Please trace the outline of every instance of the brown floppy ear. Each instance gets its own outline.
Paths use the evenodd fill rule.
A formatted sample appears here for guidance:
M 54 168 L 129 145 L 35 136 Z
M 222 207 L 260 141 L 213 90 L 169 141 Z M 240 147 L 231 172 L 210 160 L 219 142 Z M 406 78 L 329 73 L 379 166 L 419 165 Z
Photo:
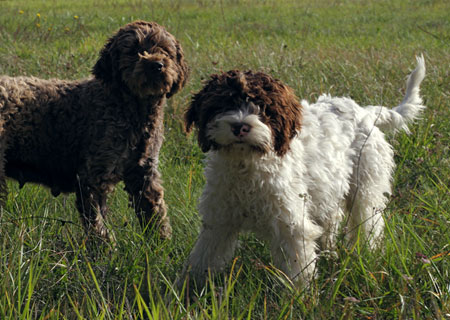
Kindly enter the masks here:
M 264 111 L 270 122 L 270 126 L 274 137 L 274 149 L 278 156 L 283 156 L 290 148 L 291 141 L 301 129 L 302 113 L 302 107 L 291 88 L 281 83 L 276 82 L 270 98 L 271 98 L 272 102 Z
M 189 107 L 185 113 L 184 117 L 184 121 L 185 129 L 186 133 L 191 133 L 193 127 L 197 122 L 198 121 L 196 107 L 194 102 L 191 102 L 190 106 Z
M 166 95 L 167 98 L 169 98 L 183 88 L 189 76 L 189 68 L 184 58 L 184 53 L 182 48 L 179 42 L 177 40 L 176 42 L 177 58 L 178 72 L 178 77 L 177 81 L 173 83 L 171 90 Z
M 121 85 L 122 79 L 121 71 L 118 66 L 121 55 L 121 49 L 126 48 L 131 48 L 136 40 L 136 26 L 139 22 L 131 23 L 121 28 L 111 37 L 109 39 L 101 51 L 99 59 L 92 69 L 93 75 L 98 79 L 108 83 L 114 82 L 118 85 Z
M 113 72 L 112 55 L 111 53 L 115 37 L 111 37 L 105 45 L 100 52 L 100 56 L 98 60 L 92 69 L 92 73 L 96 78 L 105 82 L 111 82 L 113 79 Z
M 198 130 L 198 143 L 200 147 L 203 152 L 208 152 L 211 148 L 212 144 L 210 140 L 207 138 L 206 133 L 207 129 L 206 127 L 207 123 L 207 119 L 202 119 L 199 117 L 202 112 L 201 110 L 203 101 L 201 93 L 204 91 L 202 91 L 193 96 L 192 101 L 188 109 L 185 114 L 185 129 L 187 133 L 191 132 L 193 127 L 196 127 Z

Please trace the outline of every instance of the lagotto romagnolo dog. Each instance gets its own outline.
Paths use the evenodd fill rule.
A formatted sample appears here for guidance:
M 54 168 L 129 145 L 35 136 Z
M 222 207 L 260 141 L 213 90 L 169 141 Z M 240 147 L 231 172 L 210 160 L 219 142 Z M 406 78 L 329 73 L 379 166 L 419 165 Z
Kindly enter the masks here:
M 291 88 L 263 73 L 232 71 L 212 76 L 200 92 L 195 95 L 185 115 L 186 127 L 188 133 L 195 126 L 198 130 L 198 142 L 204 152 L 208 152 L 205 169 L 206 185 L 199 201 L 199 210 L 202 220 L 202 229 L 177 285 L 181 285 L 187 273 L 199 284 L 203 284 L 209 271 L 221 270 L 231 258 L 241 231 L 253 231 L 260 237 L 269 241 L 274 264 L 295 282 L 306 283 L 313 277 L 318 249 L 333 249 L 338 229 L 344 222 L 348 241 L 355 241 L 360 235 L 371 248 L 379 242 L 383 234 L 384 222 L 382 214 L 391 193 L 391 183 L 394 166 L 393 151 L 381 130 L 408 130 L 407 125 L 417 118 L 424 108 L 419 93 L 419 86 L 425 74 L 424 58 L 419 56 L 417 67 L 408 78 L 406 94 L 400 105 L 392 109 L 379 106 L 360 107 L 351 99 L 322 95 L 315 104 L 298 101 Z
M 94 77 L 78 81 L 68 81 L 56 79 L 45 80 L 34 77 L 0 77 L 0 193 L 4 199 L 6 191 L 6 176 L 17 180 L 21 186 L 27 182 L 38 183 L 49 187 L 53 195 L 76 192 L 76 205 L 86 229 L 106 238 L 111 237 L 103 223 L 107 210 L 107 196 L 119 181 L 123 182 L 142 225 L 149 228 L 158 227 L 161 237 L 168 238 L 171 234 L 171 227 L 166 212 L 158 167 L 158 157 L 163 138 L 163 110 L 166 100 L 183 87 L 189 73 L 180 44 L 165 28 L 154 22 L 136 21 L 123 26 L 107 41 L 92 71 Z

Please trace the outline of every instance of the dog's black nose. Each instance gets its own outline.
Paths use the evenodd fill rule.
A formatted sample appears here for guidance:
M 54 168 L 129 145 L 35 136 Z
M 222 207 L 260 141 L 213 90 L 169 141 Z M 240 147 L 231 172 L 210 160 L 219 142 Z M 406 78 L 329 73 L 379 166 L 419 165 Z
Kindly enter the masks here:
M 164 66 L 164 64 L 162 62 L 158 61 L 151 61 L 147 63 L 147 66 L 150 71 L 161 71 Z
M 241 123 L 236 123 L 231 126 L 231 129 L 234 135 L 241 138 L 246 136 L 251 130 L 251 126 L 247 124 Z

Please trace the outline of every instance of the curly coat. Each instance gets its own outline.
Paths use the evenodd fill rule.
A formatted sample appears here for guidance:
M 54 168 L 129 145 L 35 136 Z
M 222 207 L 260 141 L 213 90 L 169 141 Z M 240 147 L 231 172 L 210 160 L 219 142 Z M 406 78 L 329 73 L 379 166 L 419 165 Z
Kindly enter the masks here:
M 76 192 L 76 205 L 86 230 L 93 231 L 105 239 L 110 236 L 103 222 L 107 212 L 106 197 L 118 182 L 123 181 L 143 228 L 151 222 L 160 227 L 160 235 L 164 238 L 171 237 L 171 227 L 166 212 L 158 165 L 158 157 L 163 138 L 163 110 L 166 100 L 182 88 L 188 76 L 188 69 L 180 43 L 161 26 L 154 22 L 136 21 L 123 26 L 108 41 L 100 53 L 100 57 L 93 69 L 93 78 L 77 81 L 68 81 L 55 79 L 45 80 L 33 77 L 0 77 L 0 193 L 4 196 L 6 192 L 6 176 L 17 180 L 21 186 L 28 182 L 41 184 L 49 187 L 54 197 L 62 193 Z
M 199 201 L 198 208 L 202 221 L 201 231 L 176 284 L 181 289 L 187 276 L 201 288 L 210 272 L 221 271 L 232 258 L 241 232 L 253 232 L 260 238 L 269 242 L 274 264 L 288 277 L 300 285 L 307 285 L 314 275 L 318 249 L 335 250 L 340 226 L 345 232 L 346 241 L 352 248 L 356 240 L 374 248 L 382 242 L 384 224 L 383 213 L 391 193 L 392 172 L 395 166 L 393 150 L 381 130 L 408 130 L 408 125 L 419 116 L 424 108 L 419 92 L 420 84 L 425 75 L 425 63 L 423 57 L 417 57 L 417 67 L 408 78 L 405 98 L 397 107 L 391 109 L 381 106 L 361 107 L 352 99 L 322 95 L 316 103 L 299 102 L 292 90 L 277 80 L 262 73 L 232 71 L 213 76 L 200 92 L 195 95 L 185 117 L 187 132 L 194 127 L 198 130 L 199 145 L 207 152 L 204 171 L 206 183 Z

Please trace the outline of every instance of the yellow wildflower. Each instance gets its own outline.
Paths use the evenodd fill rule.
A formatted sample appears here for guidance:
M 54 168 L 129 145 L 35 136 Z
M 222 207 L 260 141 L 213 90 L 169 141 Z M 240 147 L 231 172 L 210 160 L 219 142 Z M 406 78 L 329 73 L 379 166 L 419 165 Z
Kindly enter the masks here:
M 24 14 L 24 11 L 23 10 L 19 10 L 19 14 Z

